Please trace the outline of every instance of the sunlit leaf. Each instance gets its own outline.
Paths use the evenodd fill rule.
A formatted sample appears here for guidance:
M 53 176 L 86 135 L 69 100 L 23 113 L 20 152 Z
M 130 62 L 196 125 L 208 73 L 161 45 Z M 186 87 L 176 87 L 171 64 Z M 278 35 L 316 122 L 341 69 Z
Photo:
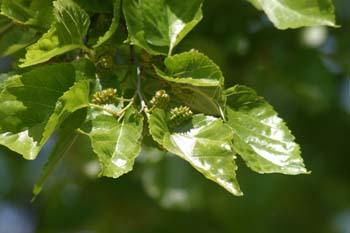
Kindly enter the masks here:
M 207 178 L 217 183 L 235 195 L 242 195 L 236 177 L 236 173 L 235 154 L 231 147 L 231 143 L 233 136 L 232 130 L 227 126 L 221 120 L 214 117 L 201 115 L 195 115 L 191 121 L 182 125 L 175 130 L 170 130 L 167 124 L 167 117 L 164 110 L 156 109 L 152 113 L 149 118 L 149 126 L 153 139 L 170 152 L 179 156 L 188 162 L 196 169 L 200 172 Z
M 89 82 L 84 80 L 76 82 L 75 71 L 71 65 L 53 65 L 51 66 L 44 66 L 33 70 L 22 75 L 16 75 L 9 78 L 0 86 L 0 144 L 22 155 L 27 159 L 35 159 L 42 147 L 59 124 L 68 116 L 77 110 L 88 106 Z
M 301 0 L 247 0 L 250 2 L 256 7 L 264 11 L 277 28 L 282 29 L 303 27 L 304 26 L 316 26 L 320 25 L 331 26 L 336 26 L 335 21 L 334 7 L 332 1 L 333 0 L 307 0 L 309 1 Z
M 53 2 L 54 8 L 54 14 L 56 23 L 55 25 L 57 29 L 58 36 L 60 43 L 65 44 L 83 44 L 83 38 L 86 34 L 90 24 L 90 18 L 88 14 L 81 8 L 75 3 L 71 0 L 58 0 Z
M 122 120 L 120 121 L 113 116 L 103 111 L 96 111 L 92 113 L 92 118 L 88 124 L 88 129 L 84 131 L 90 138 L 93 150 L 96 154 L 99 160 L 101 168 L 101 175 L 109 177 L 117 178 L 133 169 L 134 162 L 137 156 L 139 155 L 141 148 L 140 140 L 143 127 L 143 118 L 134 109 L 130 108 L 126 113 Z
M 233 129 L 233 145 L 235 150 L 244 160 L 249 168 L 257 172 L 262 173 L 275 173 L 294 174 L 307 173 L 302 159 L 300 155 L 300 146 L 294 142 L 294 137 L 282 119 L 278 117 L 272 106 L 265 101 L 262 97 L 257 96 L 254 90 L 244 86 L 236 86 L 227 90 L 226 89 L 228 107 L 226 109 L 226 114 L 227 124 Z
M 27 48 L 27 52 L 24 59 L 21 60 L 20 68 L 33 65 L 47 61 L 53 57 L 62 54 L 71 50 L 84 47 L 83 42 L 83 38 L 86 34 L 90 23 L 90 19 L 88 14 L 71 0 L 59 0 L 54 2 L 54 8 L 55 22 L 47 32 L 34 44 Z

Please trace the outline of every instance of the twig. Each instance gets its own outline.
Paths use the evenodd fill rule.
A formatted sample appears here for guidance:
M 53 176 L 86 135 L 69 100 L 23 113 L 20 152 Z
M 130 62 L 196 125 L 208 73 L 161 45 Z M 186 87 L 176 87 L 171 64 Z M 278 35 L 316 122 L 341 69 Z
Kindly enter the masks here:
M 92 62 L 93 61 L 94 63 L 95 59 L 95 54 L 94 50 L 91 49 L 85 45 L 82 45 L 81 48 L 84 52 L 88 54 L 88 55 Z
M 121 97 L 123 98 L 118 97 L 114 97 L 114 99 L 122 102 L 129 102 L 135 100 L 132 98 L 128 99 Z
M 140 113 L 145 110 L 146 105 L 141 92 L 141 78 L 142 80 L 141 69 L 139 65 L 137 67 L 137 75 L 138 79 L 137 86 L 137 94 L 140 100 L 141 105 L 141 109 L 140 107 L 139 113 Z
M 79 128 L 75 130 L 77 131 L 75 132 L 77 132 L 84 135 L 89 136 L 89 134 Z
M 146 106 L 146 105 L 141 92 L 141 83 L 142 77 L 141 68 L 142 70 L 140 63 L 136 61 L 134 48 L 133 45 L 130 45 L 130 65 L 134 64 L 135 62 L 137 65 L 137 88 L 135 93 L 139 98 L 141 106 L 139 113 L 143 112 Z
M 123 113 L 124 115 L 124 113 L 128 108 L 132 106 L 134 98 L 132 98 L 132 100 L 127 104 L 129 105 L 127 105 L 122 109 L 120 109 L 122 110 L 118 112 L 118 114 L 120 117 Z

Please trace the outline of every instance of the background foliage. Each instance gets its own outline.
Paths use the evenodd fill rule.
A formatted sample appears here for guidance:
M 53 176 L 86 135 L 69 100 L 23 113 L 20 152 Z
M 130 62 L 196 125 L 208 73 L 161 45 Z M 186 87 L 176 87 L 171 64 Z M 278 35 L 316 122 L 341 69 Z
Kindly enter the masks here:
M 155 154 L 152 158 L 139 157 L 133 172 L 116 180 L 104 178 L 95 181 L 95 164 L 91 149 L 83 147 L 86 138 L 82 136 L 69 152 L 49 182 L 46 189 L 34 204 L 30 204 L 31 189 L 54 141 L 49 142 L 36 161 L 27 162 L 6 149 L 1 148 L 0 167 L 0 230 L 6 232 L 40 232 L 234 232 L 349 232 L 350 197 L 348 168 L 350 151 L 346 145 L 350 134 L 349 113 L 350 109 L 349 82 L 349 3 L 345 0 L 336 0 L 337 22 L 344 27 L 340 29 L 324 28 L 277 31 L 266 18 L 244 1 L 206 1 L 203 10 L 204 19 L 184 40 L 179 49 L 184 52 L 194 47 L 205 53 L 221 67 L 228 84 L 242 83 L 255 88 L 272 103 L 289 125 L 301 146 L 306 165 L 314 172 L 308 176 L 288 177 L 280 175 L 258 176 L 240 165 L 239 179 L 247 194 L 242 198 L 235 198 L 216 185 L 208 182 L 184 162 L 175 157 L 161 158 Z M 1 64 L 6 69 L 9 58 L 3 58 Z M 316 39 L 312 39 L 313 32 L 317 34 Z

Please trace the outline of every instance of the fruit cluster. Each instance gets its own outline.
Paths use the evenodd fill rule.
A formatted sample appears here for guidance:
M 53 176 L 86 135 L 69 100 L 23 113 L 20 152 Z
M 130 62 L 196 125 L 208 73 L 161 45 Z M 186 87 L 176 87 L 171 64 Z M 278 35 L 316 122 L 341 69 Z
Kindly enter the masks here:
M 93 96 L 92 101 L 93 103 L 98 105 L 111 104 L 116 102 L 116 98 L 117 89 L 112 88 L 108 88 L 108 89 L 103 90 L 95 93 Z
M 189 107 L 185 106 L 179 106 L 181 107 L 176 107 L 171 109 L 170 112 L 170 124 L 172 127 L 176 127 L 183 123 L 184 122 L 192 118 L 193 114 Z
M 151 99 L 150 103 L 153 108 L 158 108 L 165 109 L 170 99 L 169 95 L 167 94 L 165 90 L 160 90 L 156 92 L 155 96 Z

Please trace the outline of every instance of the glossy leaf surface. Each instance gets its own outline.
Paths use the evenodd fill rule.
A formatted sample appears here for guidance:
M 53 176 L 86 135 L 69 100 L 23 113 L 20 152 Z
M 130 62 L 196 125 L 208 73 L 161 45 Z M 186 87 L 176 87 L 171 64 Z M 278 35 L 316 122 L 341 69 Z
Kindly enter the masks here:
M 86 34 L 90 23 L 89 15 L 74 2 L 70 0 L 59 0 L 54 2 L 54 8 L 55 22 L 47 32 L 34 44 L 28 47 L 25 59 L 21 59 L 22 63 L 19 67 L 24 67 L 33 65 L 47 61 L 53 57 L 62 54 L 71 50 L 83 47 L 83 38 Z
M 15 75 L 6 80 L 0 87 L 0 144 L 22 155 L 27 159 L 35 159 L 42 147 L 59 124 L 70 114 L 88 105 L 89 83 L 83 79 L 75 83 L 75 72 L 72 66 L 68 65 L 53 65 L 40 67 L 22 75 Z
M 201 5 L 203 0 L 172 1 L 174 0 L 129 0 L 123 2 L 123 11 L 125 16 L 129 34 L 130 41 L 148 52 L 152 54 L 157 54 L 170 55 L 175 46 L 184 38 L 184 36 L 196 26 L 202 18 Z
M 273 109 L 271 105 L 266 102 L 263 98 L 258 96 L 251 88 L 238 85 L 234 87 L 226 90 L 227 98 L 227 102 L 226 115 L 227 123 L 232 129 L 234 134 L 233 143 L 234 148 L 239 155 L 243 158 L 248 167 L 257 172 L 262 173 L 275 173 L 294 174 L 307 173 L 302 159 L 300 155 L 300 150 L 299 145 L 294 142 L 294 137 L 286 125 Z
M 92 113 L 92 117 L 88 131 L 86 133 L 90 138 L 93 149 L 97 156 L 98 156 L 101 168 L 101 175 L 109 177 L 117 178 L 126 173 L 132 170 L 134 164 L 135 158 L 139 155 L 141 148 L 140 140 L 143 127 L 143 118 L 133 109 L 129 109 L 123 118 L 120 122 L 113 116 L 102 111 L 95 111 Z
M 333 0 L 310 0 L 306 1 L 302 0 L 247 0 L 250 2 L 256 7 L 263 10 L 278 29 L 296 28 L 306 26 L 316 26 L 320 25 L 331 26 L 336 26 L 335 23 L 334 7 L 332 1 Z
M 164 110 L 157 109 L 152 112 L 149 118 L 149 126 L 153 139 L 170 152 L 179 156 L 191 164 L 196 169 L 200 172 L 207 178 L 217 183 L 235 195 L 242 195 L 236 177 L 236 173 L 235 154 L 232 149 L 231 142 L 233 137 L 232 130 L 219 119 L 209 116 L 199 115 L 195 115 L 190 122 L 185 123 L 175 130 L 170 130 L 167 124 L 167 118 Z

